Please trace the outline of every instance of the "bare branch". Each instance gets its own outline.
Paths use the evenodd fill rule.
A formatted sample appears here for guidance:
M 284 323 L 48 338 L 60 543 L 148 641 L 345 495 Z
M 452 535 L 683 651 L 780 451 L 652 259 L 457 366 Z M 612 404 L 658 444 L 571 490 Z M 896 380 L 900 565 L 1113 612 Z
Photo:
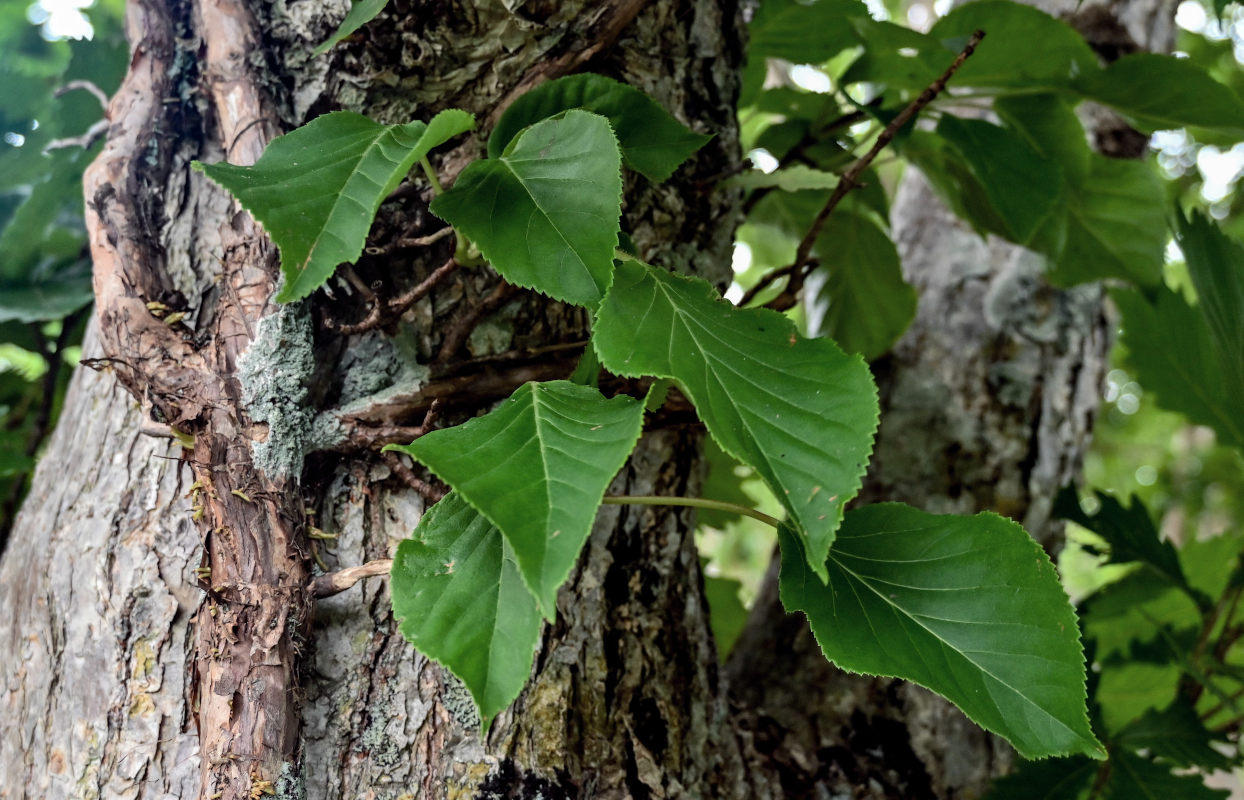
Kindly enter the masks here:
M 321 599 L 333 596 L 347 590 L 364 578 L 381 576 L 388 574 L 392 568 L 393 559 L 378 559 L 356 567 L 351 567 L 324 574 L 313 578 L 309 585 L 308 591 L 311 596 L 317 599 Z

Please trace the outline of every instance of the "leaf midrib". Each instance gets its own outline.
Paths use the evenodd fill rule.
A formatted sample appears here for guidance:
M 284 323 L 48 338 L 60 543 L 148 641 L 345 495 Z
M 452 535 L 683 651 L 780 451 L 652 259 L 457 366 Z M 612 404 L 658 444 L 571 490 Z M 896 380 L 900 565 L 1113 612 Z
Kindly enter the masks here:
M 901 615 L 926 632 L 949 651 L 958 655 L 1023 700 L 1029 705 L 1064 729 L 1076 739 L 1082 738 L 1077 732 L 1057 717 L 1051 714 L 1022 692 L 968 656 L 966 652 L 958 649 L 901 606 L 895 603 L 876 589 L 863 578 L 838 560 L 831 549 L 829 558 L 841 570 Z M 1001 713 L 1001 709 L 994 703 L 995 708 Z M 913 648 L 918 653 L 920 648 Z M 930 670 L 935 674 L 936 670 Z

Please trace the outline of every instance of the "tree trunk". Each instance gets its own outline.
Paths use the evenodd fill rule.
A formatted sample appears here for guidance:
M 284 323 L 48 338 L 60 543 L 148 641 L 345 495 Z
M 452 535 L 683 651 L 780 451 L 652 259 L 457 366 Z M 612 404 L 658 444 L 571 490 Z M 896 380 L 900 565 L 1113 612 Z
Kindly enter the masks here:
M 718 671 L 688 513 L 653 508 L 605 507 L 545 634 L 527 690 L 482 740 L 465 690 L 398 636 L 382 579 L 315 603 L 307 584 L 317 558 L 331 570 L 389 556 L 424 511 L 426 490 L 404 464 L 376 458 L 375 446 L 419 426 L 434 399 L 446 424 L 470 417 L 529 378 L 562 377 L 574 363 L 557 347 L 584 339 L 582 312 L 505 291 L 488 272 L 458 273 L 385 328 L 345 337 L 333 331 L 367 314 L 365 287 L 392 296 L 430 274 L 447 253 L 399 248 L 396 240 L 438 229 L 417 186 L 403 186 L 383 209 L 355 279 L 332 284 L 333 295 L 278 310 L 269 301 L 276 279 L 272 249 L 230 198 L 190 167 L 191 160 L 252 162 L 268 139 L 324 111 L 348 107 L 389 123 L 426 118 L 449 106 L 474 111 L 485 133 L 507 100 L 545 79 L 588 68 L 641 87 L 686 122 L 717 135 L 695 161 L 662 186 L 628 178 L 623 222 L 648 261 L 724 282 L 740 197 L 704 183 L 739 163 L 734 106 L 742 49 L 741 9 L 729 0 L 418 3 L 393 0 L 380 18 L 322 58 L 310 56 L 349 5 L 245 0 L 131 0 L 128 25 L 134 49 L 130 75 L 111 106 L 109 145 L 88 180 L 99 314 L 84 349 L 103 371 L 79 370 L 0 568 L 4 729 L 0 734 L 0 798 L 197 797 L 546 798 L 972 796 L 1009 760 L 1005 750 L 919 689 L 842 677 L 824 662 L 801 621 L 762 601 L 728 671 Z M 975 258 L 943 256 L 966 239 L 950 220 L 895 210 L 907 267 L 924 292 L 920 321 L 881 373 L 893 419 L 883 425 L 869 496 L 909 500 L 935 511 L 998 507 L 1044 530 L 1046 491 L 1071 473 L 1084 443 L 1105 344 L 1094 290 L 1063 296 L 1038 288 L 1030 261 L 978 243 Z M 697 430 L 673 423 L 648 432 L 612 490 L 632 494 L 694 494 L 700 475 Z M 313 411 L 350 406 L 336 442 L 313 442 Z M 450 177 L 481 149 L 473 138 L 437 166 Z M 188 312 L 183 330 L 150 315 L 149 301 Z M 910 426 L 927 429 L 935 403 L 957 410 L 919 439 L 905 439 Z M 980 350 L 945 360 L 964 329 L 977 331 Z M 1017 319 L 1024 291 L 1049 301 L 1041 315 Z M 307 537 L 308 524 L 337 536 L 329 548 Z M 176 429 L 194 434 L 192 451 L 164 438 Z M 928 373 L 939 359 L 964 373 Z M 918 187 L 904 195 L 923 209 Z

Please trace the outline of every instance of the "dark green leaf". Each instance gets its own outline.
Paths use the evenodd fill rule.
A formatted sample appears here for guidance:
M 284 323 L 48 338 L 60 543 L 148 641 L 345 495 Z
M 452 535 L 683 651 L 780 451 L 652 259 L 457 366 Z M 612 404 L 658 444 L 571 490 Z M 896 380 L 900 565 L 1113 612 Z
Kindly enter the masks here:
M 934 38 L 906 27 L 865 17 L 858 17 L 851 20 L 856 35 L 864 45 L 864 53 L 843 73 L 842 84 L 849 84 L 864 81 L 879 83 L 896 88 L 918 91 L 930 85 L 953 61 L 958 53 Z
M 856 509 L 847 515 L 828 557 L 828 587 L 814 577 L 799 539 L 785 525 L 779 530 L 782 557 L 780 595 L 788 611 L 804 611 L 826 657 L 844 670 L 911 680 L 947 697 L 978 725 L 1006 737 L 1021 755 L 1031 759 L 1072 753 L 1104 758 L 1104 752 L 1091 732 L 1085 710 L 1085 668 L 1075 615 L 1047 555 L 1018 524 L 988 512 L 972 517 L 936 516 L 894 503 Z
M 554 618 L 557 591 L 571 570 L 588 535 L 605 490 L 634 447 L 642 426 L 643 406 L 639 401 L 624 395 L 607 400 L 595 389 L 562 381 L 525 384 L 495 410 L 460 425 L 428 433 L 407 446 L 387 446 L 406 453 L 428 466 L 502 531 L 513 550 L 524 580 L 549 620 Z
M 617 141 L 606 119 L 593 113 L 573 110 L 527 127 L 499 158 L 473 162 L 464 170 L 451 190 L 434 199 L 430 209 L 467 235 L 491 263 L 511 283 L 536 289 L 558 300 L 595 307 L 612 281 L 613 255 L 618 242 L 621 194 L 620 158 Z
M 1154 300 L 1148 300 L 1136 290 L 1113 289 L 1111 296 L 1122 313 L 1123 341 L 1128 351 L 1128 358 L 1140 382 L 1161 407 L 1184 414 L 1192 423 L 1212 426 L 1224 442 L 1238 447 L 1244 445 L 1244 396 L 1229 394 L 1208 324 L 1199 309 L 1191 305 L 1180 295 L 1162 286 L 1153 290 Z
M 1121 278 L 1142 286 L 1154 286 L 1160 281 L 1163 256 L 1168 234 L 1164 187 L 1152 166 L 1148 162 L 1110 158 L 1092 154 L 1088 179 L 1071 187 L 1064 210 L 1066 222 L 1065 242 L 1060 252 L 1043 251 L 1052 258 L 1051 280 L 1061 286 L 1106 278 Z
M 493 717 L 516 699 L 528 677 L 539 640 L 541 622 L 537 604 L 521 580 L 513 555 L 500 532 L 456 493 L 450 493 L 425 514 L 410 538 L 400 543 L 393 561 L 391 588 L 394 613 L 403 636 L 422 652 L 462 680 L 475 700 L 485 731 Z
M 981 120 L 963 119 L 946 114 L 938 124 L 937 133 L 953 145 L 979 182 L 989 200 L 1006 227 L 1008 238 L 1020 244 L 1028 244 L 1037 231 L 1054 212 L 1064 187 L 1060 169 L 1056 163 L 1044 158 L 1019 134 Z
M 1188 595 L 1172 587 L 1169 582 L 1148 569 L 1133 573 L 1093 594 L 1081 608 L 1085 636 L 1096 640 L 1098 660 L 1106 660 L 1129 651 L 1138 643 L 1152 642 L 1160 635 L 1159 624 L 1176 630 L 1200 625 L 1201 613 Z
M 821 264 L 817 271 L 819 287 L 816 304 L 809 309 L 809 331 L 815 335 L 829 335 L 848 352 L 860 353 L 870 361 L 886 352 L 906 329 L 916 313 L 916 290 L 903 280 L 898 252 L 891 238 L 873 222 L 861 215 L 837 209 L 829 218 L 817 242 L 816 248 L 821 257 Z
M 1244 136 L 1244 101 L 1231 89 L 1215 81 L 1204 70 L 1187 60 L 1159 54 L 1139 53 L 1125 56 L 1112 63 L 1103 71 L 1090 71 L 1075 81 L 1075 88 L 1089 98 L 1113 107 L 1122 113 L 1137 127 L 1148 134 L 1154 130 L 1194 126 L 1217 129 Z
M 1038 761 L 1021 761 L 1013 773 L 995 781 L 985 800 L 1087 800 L 1092 780 L 1101 765 L 1083 755 L 1066 758 L 1049 759 Z
M 545 83 L 518 98 L 503 115 L 489 137 L 488 150 L 490 159 L 499 159 L 517 135 L 529 126 L 572 109 L 582 109 L 607 118 L 617 138 L 624 164 L 655 182 L 665 181 L 676 168 L 713 137 L 692 131 L 675 119 L 648 95 L 626 84 L 596 74 L 577 74 Z
M 341 41 L 375 18 L 385 7 L 389 0 L 355 0 L 345 18 L 331 37 L 314 49 L 313 55 L 321 55 L 325 53 Z
M 1205 216 L 1193 210 L 1190 218 L 1177 214 L 1177 234 L 1198 298 L 1198 307 L 1208 324 L 1210 336 L 1219 360 L 1228 397 L 1244 398 L 1244 247 L 1227 237 Z
M 1079 186 L 1089 180 L 1091 151 L 1084 128 L 1071 105 L 1056 94 L 1051 93 L 997 98 L 994 103 L 994 109 L 1003 121 L 1022 136 L 1040 155 L 1057 163 L 1068 183 Z
M 394 190 L 413 165 L 435 147 L 473 127 L 473 118 L 465 112 L 447 109 L 426 124 L 418 121 L 402 125 L 383 125 L 353 112 L 334 112 L 323 116 L 271 142 L 253 167 L 194 162 L 196 167 L 232 193 L 265 229 L 280 250 L 284 284 L 276 298 L 279 303 L 304 298 L 328 280 L 339 264 L 356 260 L 361 253 L 374 216 L 386 196 Z
M 1231 795 L 1228 791 L 1208 788 L 1200 775 L 1175 775 L 1167 767 L 1126 751 L 1117 751 L 1112 755 L 1110 775 L 1104 790 L 1106 800 L 1219 800 L 1225 800 Z
M 936 23 L 929 32 L 929 38 L 958 53 L 974 30 L 983 30 L 988 34 L 951 80 L 951 85 L 958 87 L 970 86 L 1024 88 L 1066 87 L 1076 75 L 1090 74 L 1099 70 L 1097 56 L 1080 35 L 1068 25 L 1034 8 L 1005 0 L 979 0 L 960 5 Z
M 1151 710 L 1122 730 L 1115 739 L 1116 744 L 1135 750 L 1147 750 L 1155 757 L 1169 761 L 1179 767 L 1200 767 L 1208 769 L 1229 769 L 1230 760 L 1211 745 L 1216 738 L 1204 725 L 1193 707 L 1185 701 L 1177 700 L 1163 711 Z
M 809 190 L 831 189 L 838 185 L 838 176 L 833 173 L 798 164 L 768 173 L 758 170 L 750 170 L 731 179 L 728 183 L 749 189 L 771 187 L 790 192 Z
M 848 356 L 828 339 L 802 339 L 788 318 L 765 309 L 738 309 L 723 300 L 706 281 L 679 276 L 632 260 L 620 263 L 615 281 L 600 310 L 592 339 L 605 367 L 616 374 L 633 377 L 649 375 L 674 379 L 693 402 L 711 434 L 726 452 L 755 468 L 789 512 L 806 541 L 810 564 L 819 575 L 826 576 L 824 561 L 847 501 L 858 492 L 878 419 L 877 394 L 867 367 L 859 356 Z
M 764 57 L 782 58 L 795 63 L 817 64 L 825 61 L 844 49 L 856 45 L 857 41 L 849 21 L 851 17 L 867 17 L 868 13 L 866 6 L 858 0 L 819 0 L 807 3 L 796 0 L 763 0 L 749 26 L 749 57 L 757 59 Z
M 1151 569 L 1174 586 L 1188 592 L 1192 591 L 1184 575 L 1176 552 L 1171 543 L 1160 538 L 1147 509 L 1135 494 L 1130 498 L 1130 507 L 1125 507 L 1112 496 L 1100 491 L 1096 492 L 1099 503 L 1099 511 L 1091 517 L 1084 513 L 1073 489 L 1065 488 L 1057 497 L 1054 510 L 1057 515 L 1070 520 L 1101 536 L 1110 545 L 1110 557 L 1107 563 L 1122 563 L 1139 562 Z

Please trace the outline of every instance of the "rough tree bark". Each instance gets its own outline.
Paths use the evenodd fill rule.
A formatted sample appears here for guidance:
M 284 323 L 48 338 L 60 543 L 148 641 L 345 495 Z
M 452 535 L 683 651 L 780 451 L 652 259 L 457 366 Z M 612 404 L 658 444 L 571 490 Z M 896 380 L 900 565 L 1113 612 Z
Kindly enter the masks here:
M 412 286 L 445 260 L 447 243 L 418 250 L 399 241 L 439 228 L 418 185 L 404 186 L 383 210 L 366 257 L 330 296 L 279 311 L 270 302 L 275 276 L 272 248 L 225 194 L 189 168 L 190 160 L 252 162 L 269 138 L 329 109 L 351 108 L 388 122 L 424 118 L 447 106 L 473 110 L 486 129 L 506 100 L 541 80 L 584 68 L 616 76 L 647 91 L 686 122 L 718 135 L 669 185 L 628 182 L 624 223 L 649 261 L 724 281 L 739 198 L 705 180 L 738 164 L 733 104 L 742 52 L 740 7 L 730 0 L 519 2 L 392 2 L 382 18 L 322 59 L 309 55 L 346 11 L 345 1 L 131 0 L 128 23 L 134 50 L 129 78 L 111 105 L 109 145 L 88 179 L 99 315 L 85 347 L 102 372 L 80 371 L 0 568 L 1 660 L 0 798 L 250 796 L 267 791 L 289 798 L 971 796 L 1007 758 L 1005 751 L 917 689 L 837 676 L 770 605 L 759 603 L 753 626 L 728 671 L 717 671 L 688 513 L 606 506 L 547 631 L 527 690 L 482 742 L 463 690 L 397 636 L 381 579 L 315 603 L 306 588 L 315 557 L 335 569 L 390 555 L 427 504 L 406 466 L 375 457 L 376 444 L 408 435 L 438 398 L 445 423 L 467 417 L 529 378 L 564 376 L 585 333 L 580 312 L 500 290 L 494 275 L 458 272 L 384 328 L 346 337 L 335 331 L 368 315 L 371 292 L 386 298 Z M 871 491 L 937 509 L 997 507 L 1044 529 L 1043 497 L 1078 461 L 1104 349 L 1096 296 L 1049 294 L 1022 256 L 976 244 L 975 257 L 946 258 L 952 222 L 922 216 L 928 201 L 909 188 L 895 212 L 909 270 L 926 292 L 919 322 L 882 372 L 895 421 L 883 426 Z M 613 488 L 630 493 L 694 493 L 699 478 L 697 430 L 674 419 L 648 434 Z M 959 374 L 923 373 L 962 328 L 979 331 L 982 349 L 941 363 Z M 909 425 L 929 429 L 919 451 L 947 456 L 914 475 L 900 446 Z M 450 176 L 480 149 L 473 138 L 438 165 Z M 150 301 L 188 312 L 184 327 L 167 325 L 148 311 Z M 1034 318 L 1016 318 L 1024 291 L 1048 301 Z M 170 425 L 195 436 L 193 450 L 143 433 L 171 433 Z M 329 549 L 307 537 L 309 513 L 315 527 L 337 535 Z M 777 662 L 769 648 L 775 631 L 794 654 Z M 934 406 L 955 409 L 929 426 Z

